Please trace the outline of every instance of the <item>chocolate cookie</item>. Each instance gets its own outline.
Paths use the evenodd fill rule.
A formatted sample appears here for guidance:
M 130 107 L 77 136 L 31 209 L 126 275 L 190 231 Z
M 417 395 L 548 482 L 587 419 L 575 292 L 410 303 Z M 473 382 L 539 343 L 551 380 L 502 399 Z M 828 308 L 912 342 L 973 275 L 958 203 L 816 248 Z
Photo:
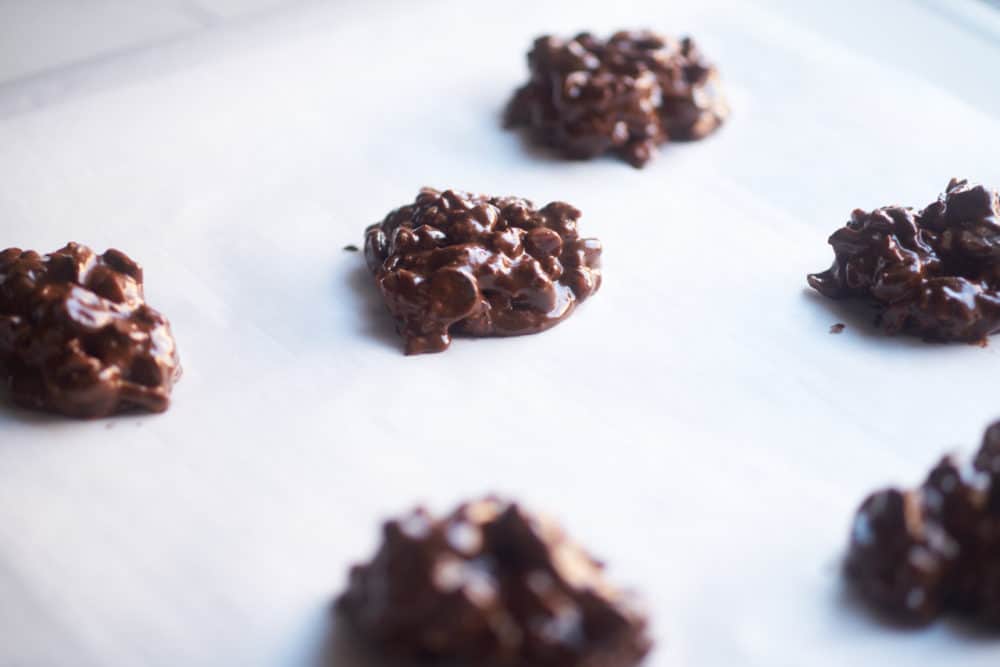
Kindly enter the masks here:
M 350 574 L 348 589 L 339 600 L 339 608 L 364 636 L 386 652 L 414 659 L 492 667 L 631 667 L 639 663 L 651 647 L 644 616 L 625 595 L 606 582 L 601 565 L 571 541 L 551 522 L 529 514 L 514 503 L 491 498 L 464 504 L 442 520 L 419 508 L 407 516 L 384 524 L 383 542 L 371 563 L 355 567 Z
M 160 412 L 167 409 L 173 383 L 179 378 L 181 369 L 168 321 L 144 302 L 141 267 L 120 251 L 110 250 L 99 256 L 87 247 L 72 243 L 49 255 L 12 248 L 0 252 L 0 371 L 8 383 L 13 400 L 22 406 L 62 413 L 71 417 L 92 418 L 135 409 Z
M 997 192 L 962 180 L 953 179 L 940 199 L 918 212 L 910 208 L 891 206 L 868 212 L 856 209 L 847 225 L 834 233 L 828 241 L 834 247 L 835 261 L 829 270 L 808 276 L 808 283 L 823 295 L 836 299 L 857 297 L 870 299 L 879 308 L 879 321 L 888 333 L 904 331 L 932 340 L 981 342 L 1000 329 L 1000 209 Z
M 914 490 L 887 489 L 872 494 L 861 506 L 854 521 L 845 570 L 850 583 L 869 603 L 895 620 L 908 624 L 925 624 L 950 611 L 972 616 L 993 625 L 1000 625 L 1000 422 L 987 429 L 980 451 L 971 463 L 964 463 L 952 457 L 945 457 L 931 472 L 922 486 Z
M 576 225 L 581 213 L 567 203 L 555 202 L 537 210 L 529 200 L 512 197 L 490 197 L 451 190 L 441 192 L 424 188 L 413 203 L 393 211 L 381 222 L 366 229 L 365 257 L 390 312 L 397 319 L 399 333 L 406 339 L 406 354 L 442 351 L 449 346 L 452 332 L 473 336 L 508 336 L 541 332 L 566 318 L 576 306 L 597 291 L 601 283 L 600 258 L 602 248 L 599 240 L 579 237 Z
M 717 129 L 730 113 L 719 88 L 717 72 L 690 38 L 675 39 L 647 31 L 621 31 L 605 41 L 585 32 L 567 40 L 551 36 L 538 37 L 528 57 L 531 79 L 517 91 L 508 106 L 505 117 L 507 127 L 528 127 L 538 142 L 558 149 L 571 159 L 587 159 L 609 152 L 620 155 L 635 167 L 642 167 L 654 156 L 658 145 L 668 141 L 701 139 Z

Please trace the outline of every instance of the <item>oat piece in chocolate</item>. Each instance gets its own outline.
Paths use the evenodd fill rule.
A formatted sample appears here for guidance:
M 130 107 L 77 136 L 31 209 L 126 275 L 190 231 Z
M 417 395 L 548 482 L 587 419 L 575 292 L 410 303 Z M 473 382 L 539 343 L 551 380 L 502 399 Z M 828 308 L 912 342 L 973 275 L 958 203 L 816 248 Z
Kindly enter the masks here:
M 602 565 L 569 540 L 557 526 L 542 517 L 529 514 L 516 504 L 490 498 L 464 504 L 442 520 L 419 508 L 404 518 L 384 524 L 383 542 L 371 563 L 355 567 L 350 573 L 348 589 L 339 600 L 339 608 L 366 638 L 387 653 L 420 660 L 497 667 L 630 667 L 638 664 L 650 649 L 646 619 L 629 596 L 611 586 L 604 577 Z
M 0 371 L 8 385 L 12 399 L 22 406 L 62 413 L 71 417 L 94 418 L 130 410 L 166 411 L 172 386 L 181 373 L 175 344 L 167 320 L 144 302 L 141 267 L 122 252 L 112 249 L 99 256 L 85 246 L 72 243 L 49 255 L 12 248 L 0 252 Z
M 834 247 L 835 261 L 829 270 L 808 276 L 809 284 L 823 295 L 836 299 L 858 297 L 872 300 L 879 308 L 879 321 L 888 333 L 909 332 L 929 340 L 981 342 L 1000 329 L 1000 209 L 997 192 L 962 180 L 952 179 L 943 196 L 919 212 L 910 208 L 891 206 L 868 212 L 856 209 L 847 225 L 834 233 L 828 241 Z
M 600 261 L 601 243 L 595 239 L 580 237 L 576 226 L 581 212 L 568 204 L 556 201 L 536 210 L 531 201 L 513 197 L 491 197 L 450 190 L 423 189 L 412 204 L 393 211 L 382 221 L 366 230 L 365 257 L 388 308 L 397 321 L 397 329 L 406 341 L 406 354 L 442 351 L 448 347 L 453 333 L 475 336 L 509 336 L 540 332 L 562 321 L 581 303 L 597 291 L 601 283 Z
M 571 159 L 588 159 L 611 151 L 639 168 L 654 156 L 658 145 L 668 141 L 701 139 L 717 129 L 730 113 L 720 90 L 716 68 L 706 60 L 691 38 L 675 39 L 647 31 L 620 31 L 606 41 L 586 32 L 568 40 L 552 36 L 539 37 L 528 55 L 530 81 L 516 92 L 505 113 L 507 127 L 528 127 L 537 142 L 560 150 Z
M 914 490 L 887 489 L 872 494 L 861 506 L 854 521 L 845 569 L 848 579 L 862 597 L 893 620 L 906 624 L 923 625 L 948 612 L 963 614 L 992 625 L 1000 625 L 1000 425 L 1000 421 L 987 429 L 980 451 L 972 462 L 965 463 L 953 457 L 945 457 L 931 472 L 922 486 Z

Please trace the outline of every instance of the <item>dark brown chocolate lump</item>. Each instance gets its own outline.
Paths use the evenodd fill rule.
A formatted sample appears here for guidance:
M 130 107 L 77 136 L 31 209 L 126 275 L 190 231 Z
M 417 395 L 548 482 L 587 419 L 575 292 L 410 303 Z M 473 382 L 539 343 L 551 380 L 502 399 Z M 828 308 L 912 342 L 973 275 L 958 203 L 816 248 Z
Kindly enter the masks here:
M 438 520 L 421 508 L 384 526 L 382 544 L 372 562 L 351 569 L 348 589 L 338 601 L 338 607 L 363 636 L 386 653 L 420 661 L 456 663 L 489 667 L 630 667 L 638 664 L 651 648 L 646 619 L 627 595 L 612 587 L 604 578 L 603 565 L 585 553 L 548 520 L 528 514 L 516 504 L 490 498 L 461 505 L 447 517 Z
M 647 31 L 620 31 L 605 41 L 585 32 L 569 40 L 551 36 L 539 37 L 528 55 L 530 81 L 516 92 L 505 113 L 507 127 L 529 127 L 537 142 L 560 150 L 571 159 L 587 159 L 610 152 L 618 154 L 635 167 L 642 167 L 656 154 L 657 146 L 670 140 L 699 140 L 716 130 L 728 116 L 728 107 L 720 91 L 716 68 L 708 62 L 690 38 L 675 39 Z
M 883 207 L 870 212 L 855 210 L 847 224 L 828 239 L 836 255 L 830 270 L 808 276 L 809 284 L 823 295 L 837 299 L 855 297 L 871 299 L 879 309 L 879 321 L 888 333 L 909 332 L 929 340 L 981 342 L 1000 329 L 1000 209 L 997 192 L 953 178 L 942 197 L 921 211 L 897 206 Z
M 867 601 L 893 619 L 905 624 L 923 625 L 948 612 L 955 612 L 994 625 L 1000 625 L 1000 425 L 999 421 L 987 430 L 980 450 L 971 463 L 964 463 L 952 457 L 945 457 L 931 472 L 922 486 L 914 490 L 887 489 L 872 494 L 861 506 L 854 521 L 845 569 L 849 581 Z
M 99 256 L 85 246 L 72 243 L 49 255 L 12 248 L 0 252 L 0 372 L 7 383 L 14 402 L 29 408 L 46 410 L 80 418 L 99 417 L 136 409 L 158 412 L 167 410 L 172 385 L 180 376 L 180 364 L 168 321 L 144 302 L 141 267 L 119 250 L 110 250 Z
M 550 328 L 568 316 L 576 306 L 597 291 L 601 283 L 600 260 L 602 248 L 599 240 L 579 237 L 577 225 L 581 212 L 568 204 L 557 201 L 537 210 L 529 200 L 512 197 L 491 197 L 450 190 L 423 189 L 412 204 L 397 209 L 366 230 L 365 257 L 400 334 L 406 339 L 406 354 L 442 351 L 448 347 L 453 333 L 475 336 L 507 336 L 534 333 Z

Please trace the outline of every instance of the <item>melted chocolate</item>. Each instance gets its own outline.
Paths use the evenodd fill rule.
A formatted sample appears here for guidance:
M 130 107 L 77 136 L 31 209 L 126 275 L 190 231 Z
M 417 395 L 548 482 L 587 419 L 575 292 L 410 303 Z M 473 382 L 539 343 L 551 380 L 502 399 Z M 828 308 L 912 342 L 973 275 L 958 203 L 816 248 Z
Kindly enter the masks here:
M 506 111 L 505 122 L 509 127 L 528 126 L 538 142 L 561 150 L 568 158 L 587 159 L 609 152 L 617 153 L 634 166 L 641 167 L 653 157 L 658 145 L 670 140 L 693 140 L 705 137 L 720 126 L 730 111 L 718 88 L 718 76 L 715 67 L 707 61 L 690 38 L 677 40 L 647 31 L 621 32 L 604 41 L 586 32 L 568 40 L 546 35 L 537 39 L 528 57 L 531 80 L 516 92 Z
M 390 212 L 383 222 L 371 226 L 366 230 L 365 255 L 389 311 L 395 316 L 400 334 L 406 339 L 406 354 L 442 351 L 449 346 L 452 333 L 480 336 L 505 336 L 535 333 L 550 328 L 568 316 L 576 306 L 597 291 L 601 283 L 600 258 L 602 247 L 598 240 L 579 237 L 577 227 L 580 212 L 568 204 L 554 201 L 537 211 L 529 200 L 512 197 L 490 197 L 449 190 L 442 192 L 424 188 L 414 203 Z
M 861 505 L 854 522 L 845 569 L 850 582 L 868 602 L 894 619 L 907 624 L 926 624 L 946 612 L 952 611 L 975 617 L 990 624 L 1000 625 L 1000 422 L 986 430 L 980 451 L 970 465 L 946 456 L 931 472 L 922 486 L 915 490 L 886 489 L 873 494 Z
M 458 661 L 464 664 L 500 667 L 630 667 L 639 663 L 651 647 L 644 616 L 636 610 L 628 597 L 608 584 L 603 575 L 603 566 L 570 541 L 553 523 L 526 513 L 516 505 L 491 498 L 462 505 L 445 519 L 435 519 L 422 509 L 384 525 L 383 542 L 372 562 L 352 569 L 348 588 L 339 601 L 340 609 L 365 637 L 389 653 L 425 660 Z
M 835 261 L 829 270 L 808 276 L 809 285 L 830 298 L 866 297 L 874 301 L 880 309 L 880 322 L 888 333 L 906 331 L 933 340 L 955 340 L 978 342 L 1000 329 L 1000 210 L 997 193 L 979 185 L 952 179 L 944 195 L 921 211 L 895 206 L 880 208 L 870 212 L 855 210 L 847 225 L 834 233 L 828 241 L 834 247 Z
M 0 252 L 0 370 L 9 385 L 13 401 L 25 407 L 52 411 L 79 418 L 98 417 L 135 409 L 161 412 L 167 409 L 172 386 L 180 374 L 180 365 L 168 321 L 144 302 L 141 267 L 123 253 L 112 249 L 99 256 L 87 247 L 72 243 L 49 255 L 12 248 Z

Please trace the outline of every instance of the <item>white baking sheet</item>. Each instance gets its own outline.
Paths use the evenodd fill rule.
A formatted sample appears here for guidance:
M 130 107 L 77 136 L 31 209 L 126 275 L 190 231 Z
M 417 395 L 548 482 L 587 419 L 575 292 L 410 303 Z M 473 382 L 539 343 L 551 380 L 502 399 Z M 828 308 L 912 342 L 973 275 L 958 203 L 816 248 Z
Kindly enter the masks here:
M 170 413 L 79 423 L 0 407 L 0 666 L 365 665 L 346 642 L 333 642 L 329 606 L 351 563 L 371 555 L 380 519 L 426 499 L 439 511 L 468 496 L 499 490 L 551 513 L 611 565 L 614 579 L 642 591 L 654 616 L 658 646 L 647 665 L 873 666 L 895 665 L 995 666 L 1000 654 L 996 640 L 950 622 L 917 633 L 885 629 L 846 599 L 836 570 L 852 512 L 865 493 L 887 482 L 914 483 L 945 448 L 973 448 L 986 422 L 1000 415 L 995 383 L 999 347 L 941 346 L 881 337 L 861 318 L 809 293 L 803 277 L 832 260 L 825 238 L 856 206 L 929 203 L 954 175 L 1000 185 L 1000 47 L 986 14 L 952 14 L 958 3 L 882 2 L 402 2 L 319 3 L 211 30 L 82 70 L 43 75 L 0 90 L 0 244 L 52 250 L 69 240 L 124 249 L 145 264 L 149 301 L 171 317 L 186 369 Z M 357 255 L 340 249 L 424 184 L 570 201 L 584 210 L 583 229 L 605 243 L 605 285 L 572 319 L 546 334 L 517 339 L 457 340 L 446 354 L 406 358 Z M 535 34 L 632 25 L 692 32 L 720 65 L 735 108 L 731 123 L 707 142 L 671 147 L 642 172 L 613 160 L 564 164 L 498 129 L 498 111 L 525 74 L 523 54 Z M 849 325 L 839 337 L 826 333 L 835 321 Z

